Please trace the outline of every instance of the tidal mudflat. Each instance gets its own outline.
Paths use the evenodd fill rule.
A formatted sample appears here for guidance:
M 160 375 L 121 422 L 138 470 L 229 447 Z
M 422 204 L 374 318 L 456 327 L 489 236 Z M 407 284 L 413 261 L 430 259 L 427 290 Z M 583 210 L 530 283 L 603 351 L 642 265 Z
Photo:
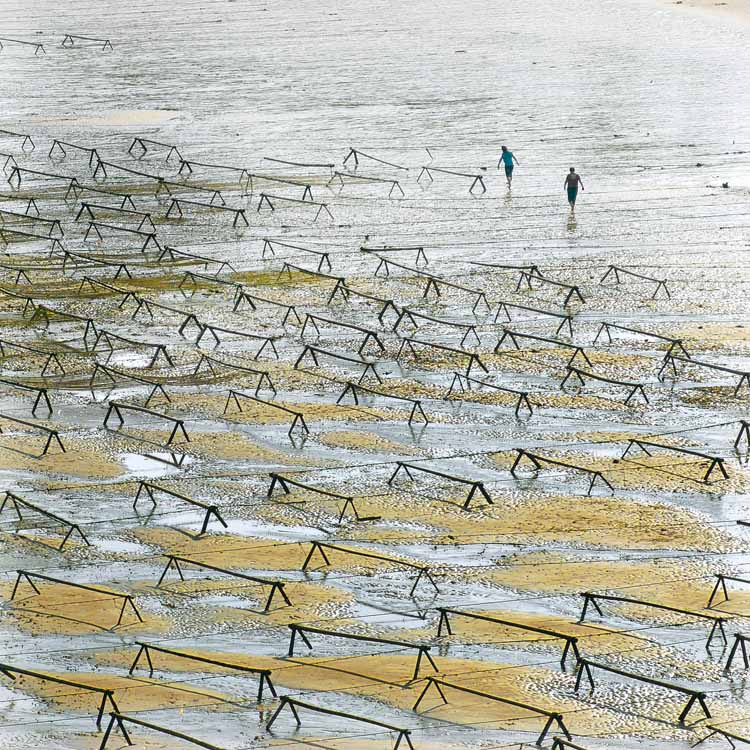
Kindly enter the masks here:
M 0 430 L 0 746 L 11 748 L 328 748 L 335 750 L 502 748 L 667 749 L 750 742 L 745 638 L 750 639 L 750 494 L 750 316 L 748 312 L 748 21 L 739 6 L 648 0 L 486 3 L 295 2 L 51 3 L 36 4 L 3 3 L 0 42 Z M 573 214 L 567 205 L 562 180 L 574 164 L 586 184 Z M 497 160 L 504 142 L 519 158 L 510 190 Z

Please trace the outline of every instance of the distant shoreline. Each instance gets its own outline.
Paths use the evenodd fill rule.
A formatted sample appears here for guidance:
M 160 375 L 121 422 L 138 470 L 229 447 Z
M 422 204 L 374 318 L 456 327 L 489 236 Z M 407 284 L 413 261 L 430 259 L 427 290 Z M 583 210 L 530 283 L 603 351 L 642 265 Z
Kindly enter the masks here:
M 686 9 L 695 9 L 725 16 L 731 16 L 745 23 L 750 23 L 750 0 L 681 0 L 665 0 L 669 5 L 676 6 L 681 6 Z

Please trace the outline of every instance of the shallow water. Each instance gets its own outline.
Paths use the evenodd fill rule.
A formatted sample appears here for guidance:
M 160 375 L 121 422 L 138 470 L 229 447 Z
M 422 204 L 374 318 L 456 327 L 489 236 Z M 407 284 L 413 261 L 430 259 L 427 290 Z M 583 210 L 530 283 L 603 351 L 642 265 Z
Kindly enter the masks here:
M 0 2 L 3 36 L 44 42 L 46 56 L 8 43 L 0 53 L 0 128 L 32 134 L 38 149 L 24 154 L 17 139 L 0 134 L 0 149 L 28 168 L 93 178 L 84 154 L 70 149 L 66 159 L 46 157 L 53 138 L 97 148 L 100 158 L 177 181 L 177 167 L 157 148 L 138 161 L 125 153 L 136 135 L 179 146 L 183 158 L 311 182 L 315 200 L 327 202 L 335 218 L 315 221 L 308 206 L 258 211 L 258 189 L 244 195 L 231 173 L 196 167 L 190 184 L 220 186 L 230 206 L 245 209 L 251 227 L 235 231 L 224 213 L 203 211 L 181 222 L 163 222 L 168 199 L 151 197 L 154 183 L 114 172 L 101 187 L 136 191 L 135 202 L 158 218 L 159 237 L 172 247 L 231 262 L 237 270 L 276 273 L 284 260 L 312 270 L 318 258 L 284 247 L 263 260 L 263 237 L 329 252 L 334 274 L 357 280 L 355 286 L 443 319 L 477 325 L 480 356 L 490 358 L 498 330 L 494 309 L 474 315 L 471 296 L 451 292 L 425 303 L 413 272 L 393 267 L 388 277 L 373 278 L 378 261 L 358 250 L 363 245 L 424 246 L 431 273 L 529 307 L 558 311 L 567 292 L 544 284 L 516 294 L 516 276 L 470 263 L 538 264 L 557 280 L 579 285 L 585 299 L 571 341 L 590 350 L 601 319 L 672 335 L 710 322 L 748 326 L 747 213 L 750 112 L 748 26 L 734 18 L 651 0 L 573 0 L 565 5 L 536 0 L 519 4 L 337 1 L 320 4 L 177 0 L 170 3 Z M 101 430 L 104 405 L 95 406 L 81 384 L 55 392 L 55 423 L 120 461 L 124 470 L 102 487 L 95 475 L 44 474 L 17 462 L 0 468 L 6 487 L 87 525 L 94 547 L 63 557 L 3 536 L 2 567 L 11 583 L 16 568 L 38 568 L 65 579 L 121 587 L 156 579 L 164 564 L 159 547 L 117 532 L 141 527 L 131 510 L 134 480 L 189 479 L 189 495 L 215 500 L 227 514 L 232 535 L 287 541 L 342 540 L 363 528 L 389 535 L 409 527 L 428 534 L 442 522 L 419 509 L 401 523 L 335 525 L 341 506 L 311 500 L 304 508 L 261 514 L 269 470 L 297 469 L 303 481 L 367 499 L 385 493 L 395 457 L 410 461 L 414 453 L 326 447 L 318 433 L 355 426 L 399 442 L 440 468 L 485 481 L 497 497 L 577 494 L 584 508 L 587 479 L 574 472 L 546 469 L 517 481 L 481 453 L 518 447 L 555 451 L 583 441 L 576 432 L 666 432 L 696 425 L 688 437 L 726 460 L 733 475 L 743 466 L 730 447 L 737 428 L 704 426 L 747 418 L 746 401 L 688 401 L 698 386 L 737 384 L 730 376 L 688 366 L 673 389 L 657 380 L 663 344 L 620 332 L 609 349 L 623 360 L 602 364 L 608 374 L 645 383 L 651 406 L 622 410 L 623 391 L 591 382 L 580 393 L 607 399 L 594 409 L 559 401 L 519 424 L 508 406 L 443 401 L 455 368 L 397 358 L 397 341 L 391 335 L 376 367 L 386 383 L 402 377 L 440 388 L 422 401 L 436 423 L 409 431 L 403 419 L 317 421 L 303 448 L 292 451 L 285 424 L 237 425 L 236 433 L 277 454 L 232 455 L 229 447 L 195 449 L 177 469 L 147 455 L 171 456 Z M 472 572 L 513 553 L 556 552 L 615 559 L 618 549 L 586 550 L 587 542 L 483 544 L 467 532 L 468 542 L 434 548 L 428 540 L 376 541 L 361 547 L 448 567 L 438 598 L 426 587 L 417 602 L 405 596 L 415 577 L 397 566 L 381 574 L 337 571 L 307 575 L 353 597 L 342 610 L 327 604 L 313 621 L 345 617 L 376 630 L 424 628 L 425 609 L 436 605 L 577 616 L 581 601 L 572 593 L 534 593 L 480 581 Z M 413 727 L 415 747 L 507 746 L 536 739 L 535 732 L 481 727 L 460 727 L 322 687 L 292 691 L 304 700 Z M 0 696 L 0 738 L 9 747 L 88 747 L 80 715 L 14 692 Z M 124 631 L 25 637 L 7 617 L 0 632 L 8 660 L 41 670 L 90 671 L 92 657 L 76 649 L 113 649 L 140 637 Z M 180 374 L 193 372 L 195 332 L 177 337 L 173 320 L 113 313 L 112 299 L 74 298 L 84 270 L 68 275 L 68 289 L 44 297 L 45 304 L 103 318 L 121 336 L 175 347 Z M 226 296 L 209 287 L 189 291 L 155 287 L 161 303 L 197 311 L 201 319 L 236 330 L 278 335 L 280 359 L 291 365 L 302 350 L 297 328 L 282 325 L 277 308 L 230 313 Z M 224 592 L 198 600 L 205 622 L 186 617 L 165 637 L 207 649 L 283 656 L 286 628 L 268 634 L 208 621 L 209 608 L 253 609 L 239 597 Z M 617 496 L 688 508 L 742 539 L 748 493 L 719 486 L 668 491 L 647 484 L 623 488 Z M 268 741 L 254 708 L 212 714 L 155 707 L 143 716 L 233 750 Z M 139 276 L 156 276 L 164 267 L 141 267 L 140 242 L 119 236 L 88 244 L 55 183 L 24 177 L 24 191 L 40 196 L 41 213 L 63 217 L 68 248 L 134 264 Z M 648 637 L 664 648 L 655 662 L 639 652 L 628 667 L 674 679 L 702 659 L 703 628 L 650 627 Z M 704 734 L 647 720 L 625 733 L 617 722 L 575 738 L 589 748 L 683 748 Z M 544 350 L 514 371 L 511 349 L 491 364 L 488 381 L 557 398 L 566 360 Z M 399 182 L 406 196 L 388 198 L 389 183 L 326 184 L 328 169 L 282 166 L 263 157 L 341 165 L 351 146 L 392 164 L 361 160 L 357 173 Z M 379 329 L 372 305 L 329 308 L 316 284 L 274 289 L 303 310 Z M 603 677 L 602 704 L 663 716 L 658 691 Z M 744 370 L 750 361 L 746 347 L 706 337 L 695 343 L 696 358 Z M 340 387 L 322 381 L 281 384 L 279 398 L 306 406 L 334 402 Z M 261 367 L 274 364 L 268 353 L 254 360 L 257 343 L 224 336 L 217 346 L 204 339 L 202 352 Z M 450 646 L 463 657 L 520 664 L 543 662 L 534 652 L 480 645 Z M 179 530 L 186 540 L 200 528 L 201 514 L 167 502 L 149 525 Z M 671 298 L 650 299 L 655 282 L 630 277 L 614 287 L 599 282 L 611 263 L 668 282 Z M 553 337 L 559 321 L 534 311 L 511 309 L 513 328 Z M 682 552 L 714 569 L 742 573 L 750 561 L 744 553 Z M 316 345 L 353 353 L 362 335 L 324 326 Z M 575 216 L 569 214 L 561 182 L 573 163 L 586 183 Z M 722 722 L 746 716 L 746 699 L 739 679 L 705 685 L 737 700 Z M 65 32 L 112 39 L 111 54 L 90 45 L 67 51 L 58 46 Z M 143 369 L 152 355 L 127 345 L 107 360 L 112 367 Z M 501 142 L 519 156 L 511 194 L 495 167 Z M 43 340 L 80 346 L 79 325 L 53 322 Z M 225 423 L 219 412 L 187 411 L 198 432 L 221 432 Z M 427 324 L 414 337 L 459 346 L 463 333 Z M 342 735 L 352 724 L 322 718 L 303 725 L 302 733 Z M 196 684 L 251 699 L 250 683 L 223 678 Z M 22 212 L 26 201 L 2 181 L 0 205 Z M 447 486 L 420 479 L 411 497 L 439 497 Z M 1 410 L 28 417 L 27 401 L 11 391 Z M 33 371 L 26 358 L 2 362 L 6 378 Z M 168 605 L 152 591 L 142 597 L 151 614 L 170 614 Z M 337 364 L 327 370 L 342 380 L 359 378 L 361 366 Z M 279 559 L 278 569 L 257 572 L 294 581 L 303 576 Z M 425 164 L 465 173 L 470 178 L 434 172 L 434 183 L 420 173 Z M 36 330 L 8 326 L 15 341 L 38 341 Z M 272 183 L 268 193 L 299 199 L 300 189 Z M 612 445 L 585 444 L 588 457 L 615 454 Z M 474 175 L 482 175 L 488 192 L 475 196 L 467 192 Z M 127 382 L 112 391 L 119 401 L 140 391 Z M 606 624 L 645 628 L 619 612 Z M 72 368 L 87 381 L 90 364 L 71 357 Z M 277 731 L 286 739 L 294 729 L 287 716 Z M 566 681 L 549 695 L 573 698 Z M 30 252 L 12 244 L 6 262 Z M 192 394 L 195 388 L 166 387 L 172 396 Z M 393 258 L 411 268 L 415 260 L 408 251 Z M 46 243 L 32 246 L 39 262 Z M 224 394 L 210 383 L 197 390 Z M 627 556 L 658 557 L 650 549 Z M 729 631 L 745 628 L 740 616 Z

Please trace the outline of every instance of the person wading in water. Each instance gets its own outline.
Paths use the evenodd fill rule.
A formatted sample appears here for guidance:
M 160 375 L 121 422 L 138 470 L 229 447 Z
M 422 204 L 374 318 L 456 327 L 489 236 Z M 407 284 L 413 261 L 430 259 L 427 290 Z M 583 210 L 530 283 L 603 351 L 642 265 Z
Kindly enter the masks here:
M 511 187 L 512 177 L 514 166 L 513 162 L 520 165 L 512 152 L 508 150 L 504 144 L 501 148 L 501 160 L 504 164 L 507 183 L 509 188 Z
M 569 202 L 572 211 L 574 211 L 579 185 L 582 192 L 584 190 L 584 186 L 580 176 L 576 172 L 574 167 L 570 167 L 570 171 L 565 180 L 564 187 L 567 191 L 568 202 Z

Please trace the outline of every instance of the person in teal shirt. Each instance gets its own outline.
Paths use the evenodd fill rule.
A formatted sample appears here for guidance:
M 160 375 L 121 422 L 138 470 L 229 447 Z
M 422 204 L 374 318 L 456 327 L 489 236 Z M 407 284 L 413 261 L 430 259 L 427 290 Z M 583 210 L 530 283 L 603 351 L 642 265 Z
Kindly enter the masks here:
M 520 165 L 512 152 L 504 145 L 501 148 L 502 151 L 501 156 L 501 160 L 504 165 L 507 183 L 509 188 L 511 187 L 514 163 Z
M 568 201 L 571 207 L 571 211 L 575 211 L 575 205 L 579 188 L 582 192 L 584 189 L 583 183 L 580 177 L 576 172 L 574 167 L 571 167 L 564 183 L 564 188 L 567 192 Z

